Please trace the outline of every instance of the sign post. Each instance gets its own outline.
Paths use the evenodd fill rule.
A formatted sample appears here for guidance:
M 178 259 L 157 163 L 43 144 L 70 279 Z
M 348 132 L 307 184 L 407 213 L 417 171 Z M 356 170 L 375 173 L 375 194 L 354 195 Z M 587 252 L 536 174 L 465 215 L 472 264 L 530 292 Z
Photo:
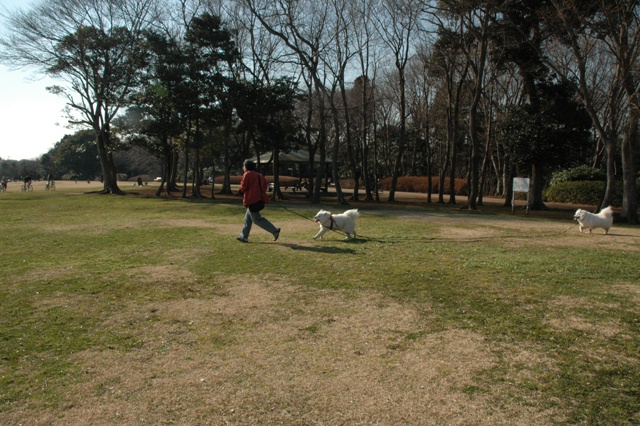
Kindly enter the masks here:
M 515 205 L 515 192 L 526 192 L 527 194 L 526 214 L 528 214 L 529 196 L 529 178 L 513 178 L 512 204 L 512 214 L 514 213 Z

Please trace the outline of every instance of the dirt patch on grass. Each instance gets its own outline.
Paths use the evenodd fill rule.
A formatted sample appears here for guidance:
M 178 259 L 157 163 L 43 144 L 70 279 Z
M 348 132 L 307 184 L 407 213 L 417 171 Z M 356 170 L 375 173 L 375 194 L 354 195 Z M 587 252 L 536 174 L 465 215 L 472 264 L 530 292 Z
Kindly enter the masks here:
M 466 330 L 430 331 L 428 320 L 412 307 L 374 293 L 316 289 L 294 285 L 281 276 L 226 276 L 218 282 L 225 290 L 223 295 L 140 304 L 125 302 L 103 325 L 114 334 L 137 343 L 131 348 L 96 349 L 80 353 L 72 360 L 78 371 L 77 383 L 70 385 L 65 407 L 32 413 L 26 406 L 4 414 L 6 422 L 56 425 L 223 424 L 376 424 L 455 425 L 482 424 L 537 425 L 550 424 L 555 413 L 541 411 L 534 401 L 496 405 L 495 400 L 504 390 L 479 391 L 476 386 L 479 374 L 495 366 L 500 361 L 482 336 Z M 163 280 L 163 270 L 148 271 L 149 279 Z
M 591 309 L 604 311 L 619 308 L 616 304 L 599 303 L 595 302 L 591 299 L 563 296 L 565 297 L 557 297 L 549 302 L 552 307 L 548 310 L 557 314 L 546 319 L 546 323 L 553 328 L 563 332 L 578 331 L 603 338 L 608 338 L 628 332 L 628 329 L 618 320 L 616 321 L 609 319 L 605 321 L 599 321 L 595 319 L 588 319 L 578 313 L 579 310 Z

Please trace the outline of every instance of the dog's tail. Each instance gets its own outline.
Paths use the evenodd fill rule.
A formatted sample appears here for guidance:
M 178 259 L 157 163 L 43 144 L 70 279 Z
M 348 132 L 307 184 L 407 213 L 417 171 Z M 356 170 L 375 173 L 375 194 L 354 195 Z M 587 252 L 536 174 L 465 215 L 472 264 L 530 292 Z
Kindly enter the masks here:
M 357 209 L 351 209 L 344 212 L 345 215 L 354 219 L 355 219 L 359 217 L 359 213 Z
M 603 217 L 609 218 L 613 216 L 613 211 L 611 207 L 611 205 L 600 211 L 599 215 Z

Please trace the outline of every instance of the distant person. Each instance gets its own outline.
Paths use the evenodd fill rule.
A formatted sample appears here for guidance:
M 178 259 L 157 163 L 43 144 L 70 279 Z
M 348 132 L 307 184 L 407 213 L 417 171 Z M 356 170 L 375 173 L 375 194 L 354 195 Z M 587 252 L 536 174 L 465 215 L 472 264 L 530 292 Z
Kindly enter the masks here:
M 32 185 L 32 175 L 30 174 L 23 178 L 23 184 L 22 191 L 27 191 L 31 189 Z
M 52 183 L 54 179 L 53 180 L 53 175 L 51 171 L 49 171 L 47 178 L 47 188 L 51 188 Z
M 236 239 L 241 242 L 247 243 L 252 226 L 254 223 L 266 231 L 272 234 L 275 242 L 279 237 L 281 228 L 276 228 L 272 223 L 261 215 L 260 210 L 264 209 L 264 204 L 269 202 L 267 190 L 267 183 L 264 176 L 256 171 L 256 166 L 254 162 L 250 160 L 246 160 L 243 165 L 244 173 L 240 185 L 240 191 L 243 196 L 243 206 L 247 208 L 244 221 L 244 225 L 240 235 Z
M 137 179 L 137 183 L 139 187 L 142 187 L 143 186 L 143 182 L 141 177 L 138 177 Z

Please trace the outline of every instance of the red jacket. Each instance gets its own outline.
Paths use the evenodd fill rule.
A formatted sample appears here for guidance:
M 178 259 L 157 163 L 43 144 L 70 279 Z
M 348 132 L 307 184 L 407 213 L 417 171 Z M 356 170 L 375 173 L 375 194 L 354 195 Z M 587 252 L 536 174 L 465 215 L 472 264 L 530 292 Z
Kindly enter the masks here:
M 264 176 L 253 170 L 248 170 L 243 174 L 239 189 L 243 194 L 243 205 L 245 208 L 261 199 L 266 203 L 270 202 L 267 193 L 267 183 Z

